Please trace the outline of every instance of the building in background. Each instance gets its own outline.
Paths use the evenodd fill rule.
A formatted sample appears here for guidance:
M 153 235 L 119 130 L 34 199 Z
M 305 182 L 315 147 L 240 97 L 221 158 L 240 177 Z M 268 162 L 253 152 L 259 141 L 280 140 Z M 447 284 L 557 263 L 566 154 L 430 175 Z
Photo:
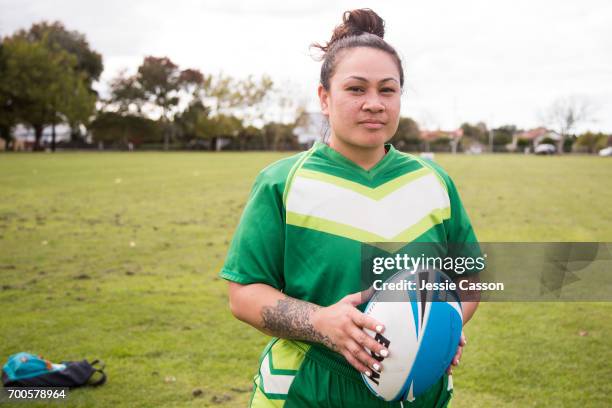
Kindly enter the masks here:
M 452 131 L 439 130 L 421 130 L 419 136 L 423 142 L 425 151 L 428 152 L 432 151 L 445 152 L 451 152 L 456 153 L 460 142 L 463 136 L 463 129 L 460 128 Z
M 515 133 L 511 144 L 508 149 L 512 151 L 520 150 L 521 146 L 525 152 L 532 151 L 530 152 L 536 151 L 537 146 L 541 144 L 549 144 L 556 145 L 561 139 L 561 135 L 553 130 L 550 130 L 544 127 L 540 127 L 526 131 Z
M 298 142 L 302 147 L 307 148 L 311 147 L 317 140 L 323 140 L 323 137 L 329 125 L 328 124 L 327 120 L 323 114 L 319 112 L 304 112 L 297 120 L 297 125 L 292 132 L 298 137 Z

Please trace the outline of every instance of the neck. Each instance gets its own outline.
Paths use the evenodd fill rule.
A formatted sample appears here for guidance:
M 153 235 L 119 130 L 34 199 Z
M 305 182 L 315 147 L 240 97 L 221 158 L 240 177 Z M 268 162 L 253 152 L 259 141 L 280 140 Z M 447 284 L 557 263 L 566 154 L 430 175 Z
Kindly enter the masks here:
M 333 135 L 331 135 L 329 142 L 329 146 L 345 157 L 366 170 L 370 170 L 373 167 L 385 156 L 386 152 L 384 144 L 382 145 L 371 147 L 363 147 L 345 143 Z

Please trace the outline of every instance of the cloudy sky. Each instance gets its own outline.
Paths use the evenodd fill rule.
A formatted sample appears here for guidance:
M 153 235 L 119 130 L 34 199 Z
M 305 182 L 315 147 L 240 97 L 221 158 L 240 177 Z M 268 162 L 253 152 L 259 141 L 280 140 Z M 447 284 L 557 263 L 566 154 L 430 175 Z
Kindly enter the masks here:
M 286 84 L 287 91 L 310 99 L 311 110 L 319 109 L 315 98 L 320 64 L 310 57 L 309 43 L 328 40 L 334 26 L 339 23 L 344 10 L 370 6 L 386 20 L 387 39 L 399 52 L 405 64 L 406 82 L 402 113 L 417 119 L 423 127 L 451 129 L 466 121 L 484 121 L 495 126 L 511 123 L 527 128 L 541 124 L 546 109 L 557 99 L 571 96 L 587 101 L 591 107 L 591 120 L 579 128 L 612 132 L 612 0 L 543 0 L 387 1 L 379 2 L 316 0 L 297 2 L 274 0 L 245 1 L 239 0 L 172 0 L 112 0 L 100 1 L 76 0 L 0 0 L 0 35 L 6 35 L 42 20 L 60 20 L 70 29 L 84 33 L 93 48 L 103 55 L 105 68 L 99 88 L 103 92 L 107 83 L 122 67 L 134 72 L 145 55 L 168 56 L 182 68 L 195 67 L 206 73 L 224 72 L 236 76 L 269 74 L 278 83 Z

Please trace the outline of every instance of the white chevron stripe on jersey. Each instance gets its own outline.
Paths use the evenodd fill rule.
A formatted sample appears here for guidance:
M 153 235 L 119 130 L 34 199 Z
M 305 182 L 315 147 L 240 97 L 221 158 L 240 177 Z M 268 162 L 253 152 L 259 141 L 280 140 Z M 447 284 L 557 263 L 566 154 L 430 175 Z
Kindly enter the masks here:
M 263 391 L 267 394 L 287 394 L 292 383 L 295 378 L 295 375 L 288 375 L 280 374 L 276 375 L 271 373 L 270 367 L 269 352 L 265 357 L 261 364 L 260 372 L 263 383 Z
M 437 210 L 450 208 L 450 202 L 447 192 L 434 173 L 430 173 L 406 184 L 379 200 L 375 200 L 351 189 L 322 180 L 317 180 L 296 175 L 287 198 L 287 212 L 324 220 L 345 225 L 389 239 L 397 236 L 408 228 L 418 223 Z

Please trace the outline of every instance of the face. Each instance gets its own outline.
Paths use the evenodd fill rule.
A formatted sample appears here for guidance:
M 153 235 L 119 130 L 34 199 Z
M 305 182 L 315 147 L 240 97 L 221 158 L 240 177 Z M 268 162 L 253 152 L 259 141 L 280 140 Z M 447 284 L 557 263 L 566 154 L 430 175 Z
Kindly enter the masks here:
M 329 118 L 332 139 L 348 147 L 361 148 L 373 148 L 380 147 L 393 136 L 397 129 L 399 121 L 401 88 L 398 68 L 392 56 L 386 52 L 368 47 L 358 47 L 343 51 L 338 55 L 334 73 L 330 79 L 329 90 L 325 90 L 321 84 L 318 89 L 322 112 Z

